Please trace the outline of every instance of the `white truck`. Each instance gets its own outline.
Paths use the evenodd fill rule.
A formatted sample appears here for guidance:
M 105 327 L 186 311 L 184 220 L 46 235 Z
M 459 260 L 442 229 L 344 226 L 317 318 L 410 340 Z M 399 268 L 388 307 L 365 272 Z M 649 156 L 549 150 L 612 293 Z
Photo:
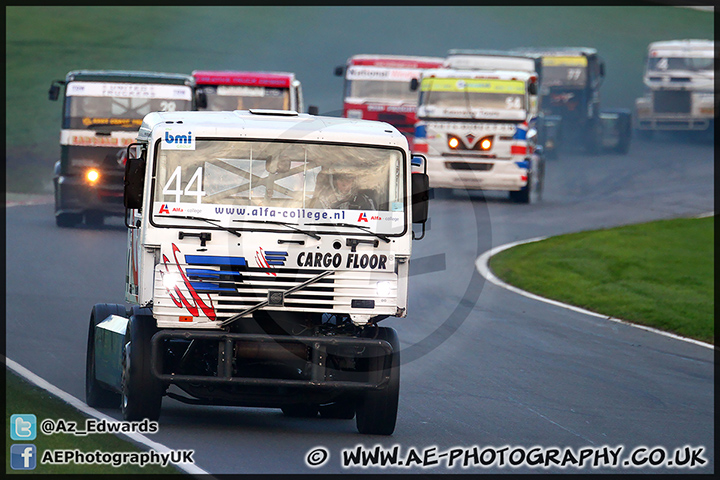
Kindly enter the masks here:
M 635 127 L 640 135 L 650 139 L 655 131 L 705 131 L 712 134 L 714 130 L 715 109 L 714 84 L 714 40 L 691 40 L 656 41 L 649 45 L 643 81 L 647 91 L 644 96 L 636 100 Z
M 389 435 L 394 431 L 398 406 L 399 378 L 399 345 L 396 330 L 378 325 L 382 319 L 407 316 L 408 273 L 412 239 L 423 237 L 427 215 L 428 179 L 419 156 L 411 160 L 407 140 L 396 128 L 381 122 L 315 116 L 280 110 L 151 113 L 144 118 L 136 143 L 128 147 L 124 192 L 128 237 L 125 305 L 95 304 L 90 317 L 87 354 L 86 397 L 89 406 L 120 406 L 125 420 L 158 419 L 163 395 L 186 403 L 281 408 L 285 415 L 355 419 L 360 433 Z M 422 235 L 415 236 L 412 223 L 421 223 Z
M 523 203 L 531 203 L 532 193 L 541 194 L 544 181 L 544 159 L 536 149 L 537 135 L 531 97 L 537 96 L 537 77 L 525 71 L 513 70 L 464 70 L 447 68 L 427 70 L 423 73 L 420 82 L 411 82 L 411 88 L 420 90 L 418 105 L 414 147 L 415 152 L 427 154 L 427 168 L 431 188 L 457 188 L 508 191 L 511 200 Z

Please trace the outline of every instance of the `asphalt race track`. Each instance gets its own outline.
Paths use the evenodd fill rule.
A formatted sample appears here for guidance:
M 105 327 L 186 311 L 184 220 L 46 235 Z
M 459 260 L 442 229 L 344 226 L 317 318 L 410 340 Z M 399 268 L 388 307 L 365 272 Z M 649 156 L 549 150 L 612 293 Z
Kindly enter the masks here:
M 528 299 L 484 281 L 475 268 L 475 259 L 491 247 L 524 239 L 711 212 L 714 208 L 714 143 L 660 135 L 652 142 L 634 139 L 629 155 L 582 156 L 566 154 L 548 163 L 544 199 L 532 205 L 513 204 L 503 194 L 481 196 L 460 191 L 438 193 L 430 205 L 430 227 L 424 240 L 414 242 L 409 312 L 407 319 L 388 319 L 382 324 L 398 329 L 402 348 L 400 409 L 396 431 L 391 437 L 361 436 L 352 420 L 300 419 L 284 417 L 280 410 L 191 406 L 164 398 L 159 432 L 150 438 L 173 449 L 194 449 L 196 465 L 211 473 L 545 473 L 549 472 L 658 473 L 714 473 L 714 353 L 712 349 Z M 88 319 L 94 303 L 123 303 L 127 234 L 120 218 L 99 229 L 60 229 L 55 226 L 52 205 L 9 207 L 6 212 L 6 340 L 7 356 L 72 395 L 84 400 L 85 351 Z M 587 461 L 584 469 L 498 466 L 463 468 L 438 455 L 453 448 L 468 449 L 480 447 L 584 449 L 622 448 L 621 459 L 639 447 L 664 449 L 669 454 L 684 447 L 700 448 L 707 463 L 691 470 L 669 465 L 592 469 Z M 428 455 L 429 466 L 342 468 L 342 450 L 358 447 L 399 446 L 401 459 L 412 449 Z M 313 469 L 305 463 L 308 453 L 322 446 L 330 454 L 323 465 Z M 117 419 L 120 411 L 102 410 Z

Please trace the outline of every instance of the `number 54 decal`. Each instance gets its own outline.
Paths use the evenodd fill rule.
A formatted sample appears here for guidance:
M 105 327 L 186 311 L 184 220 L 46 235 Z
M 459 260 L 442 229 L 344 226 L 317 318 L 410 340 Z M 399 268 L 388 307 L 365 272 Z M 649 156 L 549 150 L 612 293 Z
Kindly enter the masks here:
M 206 192 L 202 190 L 202 180 L 203 178 L 202 167 L 199 166 L 182 190 L 182 170 L 181 166 L 178 166 L 171 175 L 163 188 L 162 193 L 165 196 L 174 196 L 175 198 L 174 203 L 180 203 L 181 196 L 196 196 L 196 203 L 201 203 L 201 198 L 206 195 Z M 190 189 L 195 184 L 195 190 Z M 172 201 L 166 199 L 164 201 Z

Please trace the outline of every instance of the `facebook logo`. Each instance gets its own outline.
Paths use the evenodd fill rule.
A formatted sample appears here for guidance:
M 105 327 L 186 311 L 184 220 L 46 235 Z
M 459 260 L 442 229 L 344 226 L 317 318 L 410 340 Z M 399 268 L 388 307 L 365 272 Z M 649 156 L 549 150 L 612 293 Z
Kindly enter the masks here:
M 11 416 L 10 427 L 12 440 L 35 440 L 37 432 L 36 427 L 36 416 L 32 414 L 17 414 Z
M 15 444 L 11 446 L 11 468 L 15 470 L 32 470 L 36 468 L 36 449 L 35 445 L 29 444 Z

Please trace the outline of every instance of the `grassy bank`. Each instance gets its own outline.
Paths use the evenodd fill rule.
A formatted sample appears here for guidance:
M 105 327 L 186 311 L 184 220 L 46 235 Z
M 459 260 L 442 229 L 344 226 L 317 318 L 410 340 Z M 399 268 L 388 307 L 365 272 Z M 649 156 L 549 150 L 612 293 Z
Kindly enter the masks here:
M 51 435 L 38 434 L 34 440 L 12 440 L 10 434 L 10 417 L 15 414 L 35 414 L 38 424 L 45 419 L 72 421 L 77 423 L 79 429 L 84 427 L 86 418 L 74 408 L 43 390 L 30 384 L 7 369 L 6 378 L 6 474 L 63 474 L 67 475 L 82 474 L 122 474 L 126 475 L 145 474 L 176 474 L 180 472 L 172 465 L 163 468 L 158 465 L 149 465 L 142 467 L 131 465 L 116 467 L 109 465 L 78 465 L 74 464 L 62 465 L 43 464 L 38 460 L 35 470 L 15 470 L 11 468 L 10 444 L 33 444 L 36 448 L 37 456 L 41 458 L 45 450 L 78 450 L 85 453 L 96 452 L 142 452 L 135 445 L 112 434 L 98 434 L 79 436 L 58 433 Z
M 610 316 L 649 326 L 714 344 L 714 216 L 700 219 L 680 219 L 654 222 L 605 230 L 569 234 L 515 247 L 499 253 L 490 260 L 490 267 L 494 274 L 505 281 L 524 290 Z

